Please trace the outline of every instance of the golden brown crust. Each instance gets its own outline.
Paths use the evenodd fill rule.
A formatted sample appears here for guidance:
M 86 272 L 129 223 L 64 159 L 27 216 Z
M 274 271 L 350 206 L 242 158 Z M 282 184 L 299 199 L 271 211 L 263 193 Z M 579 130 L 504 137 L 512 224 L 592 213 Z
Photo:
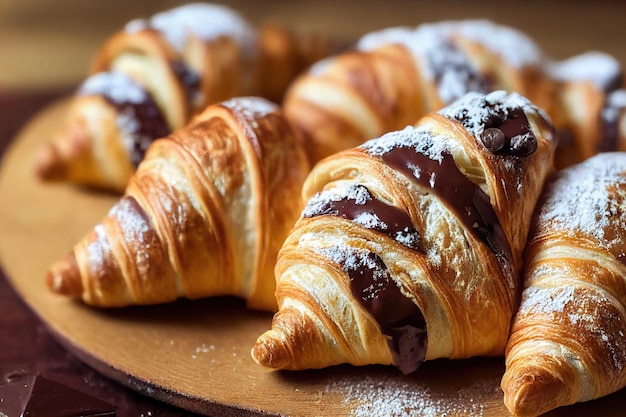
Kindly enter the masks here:
M 281 100 L 287 86 L 297 74 L 312 63 L 336 50 L 337 43 L 328 37 L 292 32 L 278 26 L 266 26 L 257 30 L 234 11 L 222 6 L 203 4 L 194 4 L 172 9 L 154 16 L 150 19 L 133 21 L 105 41 L 94 58 L 90 76 L 86 82 L 104 72 L 125 74 L 156 103 L 156 109 L 149 111 L 150 115 L 132 122 L 139 125 L 153 123 L 151 119 L 159 112 L 167 122 L 168 130 L 156 137 L 146 137 L 145 140 L 153 140 L 183 126 L 210 104 L 241 96 L 261 96 L 276 102 Z M 122 192 L 135 167 L 119 173 L 120 180 L 112 183 L 104 173 L 110 165 L 131 164 L 130 150 L 114 155 L 107 152 L 112 147 L 129 146 L 127 127 L 123 121 L 128 117 L 126 108 L 107 103 L 101 90 L 90 93 L 88 99 L 80 91 L 73 101 L 75 110 L 70 113 L 57 137 L 58 147 L 75 146 L 61 142 L 72 142 L 71 132 L 81 128 L 84 138 L 83 153 L 62 154 L 43 150 L 37 168 L 40 178 L 45 180 L 66 181 Z M 108 120 L 106 124 L 84 119 L 82 105 L 93 96 L 99 96 L 102 115 Z M 117 136 L 121 145 L 100 142 L 105 134 Z M 175 16 L 185 13 L 193 20 L 188 27 L 172 27 L 185 24 Z M 158 18 L 170 19 L 169 26 L 159 22 Z M 64 175 L 74 169 L 77 175 Z M 112 110 L 116 117 L 107 117 Z M 93 163 L 79 160 L 89 158 Z
M 300 141 L 293 133 L 276 106 L 261 98 L 238 98 L 209 107 L 189 125 L 154 143 L 129 183 L 124 196 L 93 231 L 77 244 L 68 258 L 52 266 L 48 274 L 48 283 L 53 291 L 82 298 L 87 304 L 106 307 L 169 302 L 179 297 L 195 298 L 219 295 L 233 295 L 245 298 L 252 309 L 275 310 L 273 267 L 277 252 L 288 229 L 300 211 L 299 194 L 308 166 Z
M 252 351 L 253 358 L 261 365 L 283 369 L 307 369 L 349 363 L 354 365 L 389 364 L 394 360 L 385 327 L 363 303 L 353 285 L 372 271 L 372 281 L 363 281 L 363 288 L 369 289 L 398 287 L 403 296 L 393 304 L 376 307 L 392 314 L 404 298 L 418 307 L 424 317 L 428 340 L 425 359 L 497 355 L 503 354 L 519 292 L 518 276 L 522 266 L 522 254 L 533 208 L 546 178 L 551 171 L 555 146 L 550 125 L 538 110 L 522 105 L 538 144 L 534 153 L 521 157 L 488 151 L 470 129 L 484 122 L 469 123 L 456 117 L 481 106 L 515 103 L 502 114 L 516 114 L 514 108 L 527 101 L 498 93 L 486 97 L 477 95 L 442 114 L 431 114 L 421 119 L 416 127 L 390 133 L 363 146 L 335 154 L 318 163 L 309 174 L 303 188 L 303 198 L 308 204 L 280 251 L 276 269 L 279 310 L 269 331 L 259 337 Z M 463 220 L 483 191 L 497 220 L 492 219 L 493 230 L 501 229 L 502 237 L 489 237 L 476 232 L 482 225 Z M 456 202 L 461 188 L 470 188 L 470 201 Z M 385 230 L 393 224 L 403 224 L 401 231 L 392 233 Z M 488 210 L 483 207 L 480 212 L 488 219 Z M 386 277 L 390 277 L 390 284 L 380 284 Z
M 598 155 L 562 171 L 547 187 L 537 212 L 529 239 L 521 305 L 514 320 L 506 351 L 506 370 L 501 383 L 506 405 L 513 414 L 521 416 L 537 416 L 555 408 L 604 396 L 626 386 L 626 292 L 624 255 L 626 247 L 624 208 L 626 164 L 626 157 L 619 152 Z

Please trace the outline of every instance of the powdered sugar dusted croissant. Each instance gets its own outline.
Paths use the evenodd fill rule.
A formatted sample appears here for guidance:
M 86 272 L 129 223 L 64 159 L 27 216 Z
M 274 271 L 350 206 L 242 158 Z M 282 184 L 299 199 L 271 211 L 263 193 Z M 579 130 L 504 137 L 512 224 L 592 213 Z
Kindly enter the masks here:
M 273 270 L 278 249 L 301 210 L 299 192 L 309 167 L 301 145 L 275 105 L 261 98 L 239 98 L 208 107 L 190 124 L 153 143 L 129 183 L 125 194 L 93 231 L 81 240 L 67 257 L 52 265 L 47 276 L 48 285 L 55 292 L 82 299 L 87 304 L 106 307 L 162 303 L 181 297 L 196 298 L 220 295 L 233 295 L 245 298 L 252 309 L 276 310 Z
M 519 416 L 536 416 L 558 407 L 605 396 L 626 386 L 626 234 L 626 154 L 617 152 L 600 154 L 560 172 L 555 180 L 547 186 L 529 237 L 521 305 L 514 320 L 506 354 L 506 371 L 502 380 L 505 403 L 512 413 Z
M 54 141 L 42 150 L 37 163 L 38 176 L 47 180 L 67 180 L 76 183 L 122 191 L 137 163 L 143 156 L 137 149 L 145 150 L 145 144 L 183 126 L 208 105 L 237 96 L 262 96 L 274 101 L 280 101 L 289 82 L 308 65 L 327 55 L 335 46 L 331 39 L 311 34 L 296 34 L 276 25 L 255 28 L 237 12 L 225 6 L 200 3 L 193 3 L 159 13 L 148 19 L 134 19 L 104 43 L 95 57 L 91 75 L 79 90 L 66 121 Z M 150 102 L 151 112 L 138 113 L 118 99 L 120 80 L 127 77 L 126 85 L 134 84 L 133 91 L 141 90 L 141 106 L 146 107 Z
M 531 216 L 545 179 L 551 171 L 554 151 L 553 128 L 544 113 L 523 97 L 498 91 L 486 96 L 472 92 L 437 113 L 431 113 L 419 121 L 417 126 L 386 134 L 359 147 L 333 155 L 316 164 L 306 181 L 302 192 L 308 204 L 279 253 L 276 269 L 279 310 L 274 317 L 271 329 L 259 337 L 251 352 L 254 359 L 264 366 L 281 369 L 319 368 L 339 364 L 394 364 L 406 373 L 414 371 L 424 359 L 463 358 L 478 355 L 502 355 L 519 293 L 518 277 Z
M 551 95 L 553 83 L 544 70 L 542 52 L 532 41 L 519 31 L 487 21 L 469 20 L 424 24 L 416 28 L 396 27 L 370 33 L 361 38 L 355 50 L 321 61 L 296 80 L 287 93 L 284 106 L 286 115 L 295 127 L 301 130 L 307 139 L 307 152 L 311 161 L 316 161 L 337 151 L 359 145 L 366 140 L 414 123 L 426 113 L 437 110 L 471 91 L 486 93 L 495 89 L 504 89 L 521 93 L 546 110 L 552 102 Z

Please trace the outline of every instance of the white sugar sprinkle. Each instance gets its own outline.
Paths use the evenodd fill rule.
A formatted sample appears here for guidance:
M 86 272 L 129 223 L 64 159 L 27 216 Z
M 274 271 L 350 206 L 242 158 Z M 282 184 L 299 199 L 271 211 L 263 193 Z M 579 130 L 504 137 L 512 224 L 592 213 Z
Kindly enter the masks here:
M 335 393 L 342 393 L 345 397 L 343 402 L 351 407 L 350 415 L 354 417 L 387 416 L 395 416 L 402 417 L 406 416 L 439 417 L 462 415 L 469 417 L 479 417 L 484 415 L 485 409 L 485 404 L 500 396 L 501 392 L 496 384 L 485 382 L 478 382 L 458 390 L 450 395 L 442 396 L 440 392 L 435 391 L 427 385 L 387 378 L 377 378 L 370 376 L 366 376 L 358 380 L 336 381 L 328 384 L 325 391 Z
M 254 29 L 241 15 L 231 8 L 216 4 L 192 3 L 158 13 L 148 19 L 136 19 L 131 21 L 126 25 L 125 30 L 131 33 L 148 28 L 153 28 L 160 31 L 172 46 L 182 52 L 187 40 L 187 36 L 191 33 L 204 40 L 210 40 L 222 36 L 227 36 L 232 38 L 250 54 L 254 53 L 255 39 L 256 35 Z
M 521 109 L 527 114 L 537 114 L 549 122 L 548 116 L 541 110 L 524 97 L 517 93 L 508 93 L 502 90 L 498 90 L 485 95 L 474 92 L 470 92 L 450 105 L 440 110 L 439 113 L 446 117 L 454 120 L 463 121 L 463 125 L 477 138 L 481 135 L 485 127 L 485 123 L 489 120 L 491 114 L 496 113 L 501 113 L 505 118 L 511 110 Z
M 236 97 L 223 102 L 221 104 L 226 107 L 252 124 L 258 120 L 268 116 L 270 114 L 278 111 L 277 105 L 266 99 L 258 97 Z
M 401 130 L 387 133 L 379 138 L 371 140 L 360 146 L 371 155 L 376 156 L 381 156 L 396 148 L 413 148 L 418 152 L 423 154 L 431 159 L 441 162 L 445 153 L 450 151 L 450 147 L 453 146 L 451 140 L 441 135 L 436 135 L 428 130 L 428 126 L 420 126 L 418 127 L 408 126 Z
M 609 194 L 610 190 L 618 191 L 626 188 L 626 154 L 616 152 L 599 154 L 577 165 L 568 168 L 560 172 L 557 180 L 547 186 L 547 198 L 540 211 L 538 220 L 540 224 L 550 224 L 553 228 L 573 234 L 582 233 L 596 239 L 599 244 L 606 248 L 622 243 L 622 231 L 626 230 L 626 217 L 620 204 L 624 196 L 615 200 L 611 199 Z M 609 229 L 615 231 L 610 238 L 604 234 Z
M 116 72 L 102 72 L 89 76 L 78 89 L 78 95 L 104 95 L 108 97 L 116 103 L 125 103 L 140 104 L 146 101 L 148 96 L 146 91 L 137 83 L 124 73 Z
M 462 20 L 458 21 L 447 21 L 433 24 L 439 26 L 437 30 L 441 30 L 451 35 L 457 34 L 465 38 L 470 39 L 481 44 L 498 55 L 510 65 L 516 68 L 522 68 L 528 66 L 537 66 L 542 65 L 543 55 L 536 43 L 523 33 L 511 27 L 497 24 L 488 20 Z
M 592 82 L 598 89 L 603 90 L 612 82 L 621 75 L 621 65 L 615 58 L 605 53 L 594 51 L 590 51 L 570 58 L 563 61 L 553 63 L 549 68 L 551 74 L 555 79 L 563 81 L 579 81 L 586 80 Z
M 432 82 L 437 81 L 439 98 L 446 104 L 450 103 L 470 91 L 479 91 L 486 92 L 487 82 L 483 75 L 474 67 L 466 54 L 455 46 L 436 25 L 423 25 L 414 30 L 404 27 L 398 27 L 390 28 L 368 34 L 362 37 L 356 45 L 361 50 L 368 51 L 386 44 L 400 44 L 409 50 L 415 58 L 415 62 L 423 76 Z

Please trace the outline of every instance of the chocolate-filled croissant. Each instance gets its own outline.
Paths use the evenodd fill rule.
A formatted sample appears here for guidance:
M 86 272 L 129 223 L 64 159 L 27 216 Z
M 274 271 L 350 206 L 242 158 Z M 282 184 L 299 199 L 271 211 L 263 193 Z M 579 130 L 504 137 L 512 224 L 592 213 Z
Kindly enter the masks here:
M 413 123 L 426 113 L 437 110 L 471 91 L 485 93 L 498 89 L 519 93 L 547 112 L 559 133 L 559 151 L 556 162 L 559 168 L 576 163 L 600 151 L 626 148 L 626 92 L 622 83 L 622 67 L 614 57 L 592 51 L 561 61 L 550 58 L 527 34 L 513 28 L 486 20 L 470 20 L 428 22 L 415 27 L 392 27 L 366 34 L 358 41 L 356 49 L 320 61 L 295 81 L 285 94 L 285 113 L 293 125 L 305 135 L 310 161 L 315 162 L 335 152 L 357 146 L 367 140 Z
M 298 78 L 287 91 L 284 106 L 286 115 L 294 126 L 302 131 L 307 141 L 307 152 L 311 161 L 315 162 L 333 153 L 359 145 L 367 140 L 414 123 L 427 113 L 438 110 L 469 92 L 487 93 L 497 89 L 519 92 L 547 112 L 552 102 L 554 83 L 543 66 L 544 56 L 538 46 L 522 32 L 484 20 L 461 20 L 422 24 L 416 27 L 393 27 L 365 34 L 358 42 L 356 49 L 320 61 Z
M 499 91 L 485 95 L 471 92 L 439 112 L 424 116 L 416 126 L 393 132 L 322 160 L 313 168 L 304 185 L 303 196 L 308 203 L 279 253 L 276 270 L 279 310 L 272 320 L 272 328 L 259 337 L 251 352 L 254 359 L 264 366 L 281 369 L 320 368 L 345 363 L 356 365 L 393 364 L 405 373 L 414 372 L 425 359 L 502 355 L 519 295 L 519 275 L 532 212 L 545 180 L 553 168 L 554 129 L 544 113 L 520 95 Z
M 226 6 L 203 3 L 192 3 L 158 13 L 148 19 L 134 19 L 104 42 L 95 56 L 90 75 L 72 98 L 71 108 L 61 127 L 37 156 L 36 169 L 40 178 L 49 181 L 63 181 L 122 192 L 150 142 L 182 127 L 209 104 L 240 96 L 261 96 L 275 102 L 280 101 L 288 84 L 309 65 L 334 51 L 337 45 L 330 37 L 315 33 L 298 33 L 277 25 L 266 25 L 255 27 L 236 11 Z
M 47 274 L 47 283 L 53 292 L 81 299 L 87 304 L 104 307 L 164 303 L 184 296 L 191 299 L 220 295 L 231 295 L 244 298 L 252 309 L 276 310 L 273 270 L 278 250 L 301 210 L 300 190 L 309 168 L 301 143 L 292 131 L 276 105 L 261 98 L 248 97 L 234 99 L 210 106 L 188 125 L 153 143 L 127 186 L 125 194 L 94 229 L 77 244 L 69 255 L 52 265 Z
M 529 235 L 521 305 L 515 317 L 506 351 L 506 370 L 501 383 L 505 404 L 514 415 L 528 417 L 540 415 L 555 408 L 605 396 L 626 386 L 626 243 L 626 152 L 600 153 L 579 164 L 565 169 L 546 187 Z

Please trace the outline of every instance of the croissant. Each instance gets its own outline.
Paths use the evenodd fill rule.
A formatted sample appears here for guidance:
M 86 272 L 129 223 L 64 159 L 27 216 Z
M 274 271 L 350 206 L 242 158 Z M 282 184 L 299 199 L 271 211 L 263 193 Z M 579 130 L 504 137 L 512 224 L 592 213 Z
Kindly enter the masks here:
M 306 137 L 308 159 L 314 162 L 341 150 L 357 146 L 366 140 L 413 123 L 426 113 L 438 110 L 469 92 L 485 93 L 498 89 L 517 91 L 547 111 L 554 84 L 542 66 L 543 55 L 537 46 L 521 32 L 486 21 L 467 20 L 425 24 L 416 28 L 394 27 L 366 34 L 357 43 L 356 49 L 321 60 L 294 81 L 285 96 L 284 109 L 287 118 Z
M 626 386 L 626 274 L 626 152 L 599 153 L 581 163 L 562 170 L 547 187 L 539 205 L 529 238 L 521 304 L 515 317 L 506 351 L 506 370 L 501 383 L 506 407 L 517 416 L 536 416 L 558 407 L 597 398 L 616 391 Z
M 299 197 L 302 184 L 309 169 L 302 146 L 275 104 L 261 98 L 241 97 L 210 106 L 188 125 L 152 143 L 137 170 L 130 179 L 125 193 L 99 224 L 74 247 L 71 253 L 51 266 L 46 277 L 48 286 L 53 292 L 80 299 L 89 305 L 105 307 L 163 303 L 182 297 L 193 299 L 218 295 L 231 295 L 245 298 L 250 308 L 273 311 L 276 307 L 273 270 L 278 250 L 302 208 Z
M 309 65 L 329 53 L 336 45 L 330 38 L 315 34 L 296 34 L 276 25 L 266 25 L 256 29 L 237 12 L 222 5 L 194 3 L 158 13 L 150 18 L 133 20 L 106 41 L 95 56 L 90 75 L 74 96 L 72 106 L 64 124 L 51 142 L 41 150 L 36 163 L 37 174 L 44 180 L 65 181 L 120 192 L 124 191 L 128 181 L 151 141 L 183 126 L 208 105 L 237 96 L 261 96 L 278 103 L 292 79 Z M 123 94 L 128 84 L 133 84 L 133 95 Z
M 355 365 L 393 364 L 406 374 L 415 371 L 423 360 L 503 354 L 518 294 L 522 257 L 532 212 L 546 176 L 551 172 L 555 144 L 553 127 L 544 113 L 520 95 L 498 91 L 485 95 L 471 92 L 439 112 L 427 115 L 414 126 L 386 134 L 357 147 L 328 157 L 315 166 L 305 181 L 302 194 L 308 203 L 280 251 L 276 265 L 278 312 L 274 315 L 271 328 L 259 337 L 251 351 L 255 361 L 266 367 L 297 370 L 347 363 Z
M 623 87 L 623 76 L 622 67 L 616 59 L 608 54 L 593 51 L 578 55 L 562 61 L 552 62 L 548 67 L 552 78 L 558 83 L 554 118 L 559 118 L 560 134 L 560 148 L 555 161 L 557 167 L 564 167 L 578 163 L 600 152 L 615 150 L 626 150 L 626 91 Z
M 605 54 L 589 53 L 558 62 L 545 55 L 536 43 L 520 31 L 485 20 L 460 20 L 423 24 L 416 27 L 393 27 L 365 34 L 358 42 L 355 50 L 322 60 L 296 79 L 286 94 L 284 106 L 287 118 L 306 137 L 308 159 L 314 162 L 341 150 L 357 146 L 366 140 L 411 124 L 428 112 L 437 110 L 470 91 L 486 93 L 498 89 L 518 92 L 548 113 L 559 133 L 561 150 L 557 154 L 557 167 L 561 168 L 578 162 L 602 150 L 626 149 L 626 93 L 621 84 L 621 67 L 615 59 Z

